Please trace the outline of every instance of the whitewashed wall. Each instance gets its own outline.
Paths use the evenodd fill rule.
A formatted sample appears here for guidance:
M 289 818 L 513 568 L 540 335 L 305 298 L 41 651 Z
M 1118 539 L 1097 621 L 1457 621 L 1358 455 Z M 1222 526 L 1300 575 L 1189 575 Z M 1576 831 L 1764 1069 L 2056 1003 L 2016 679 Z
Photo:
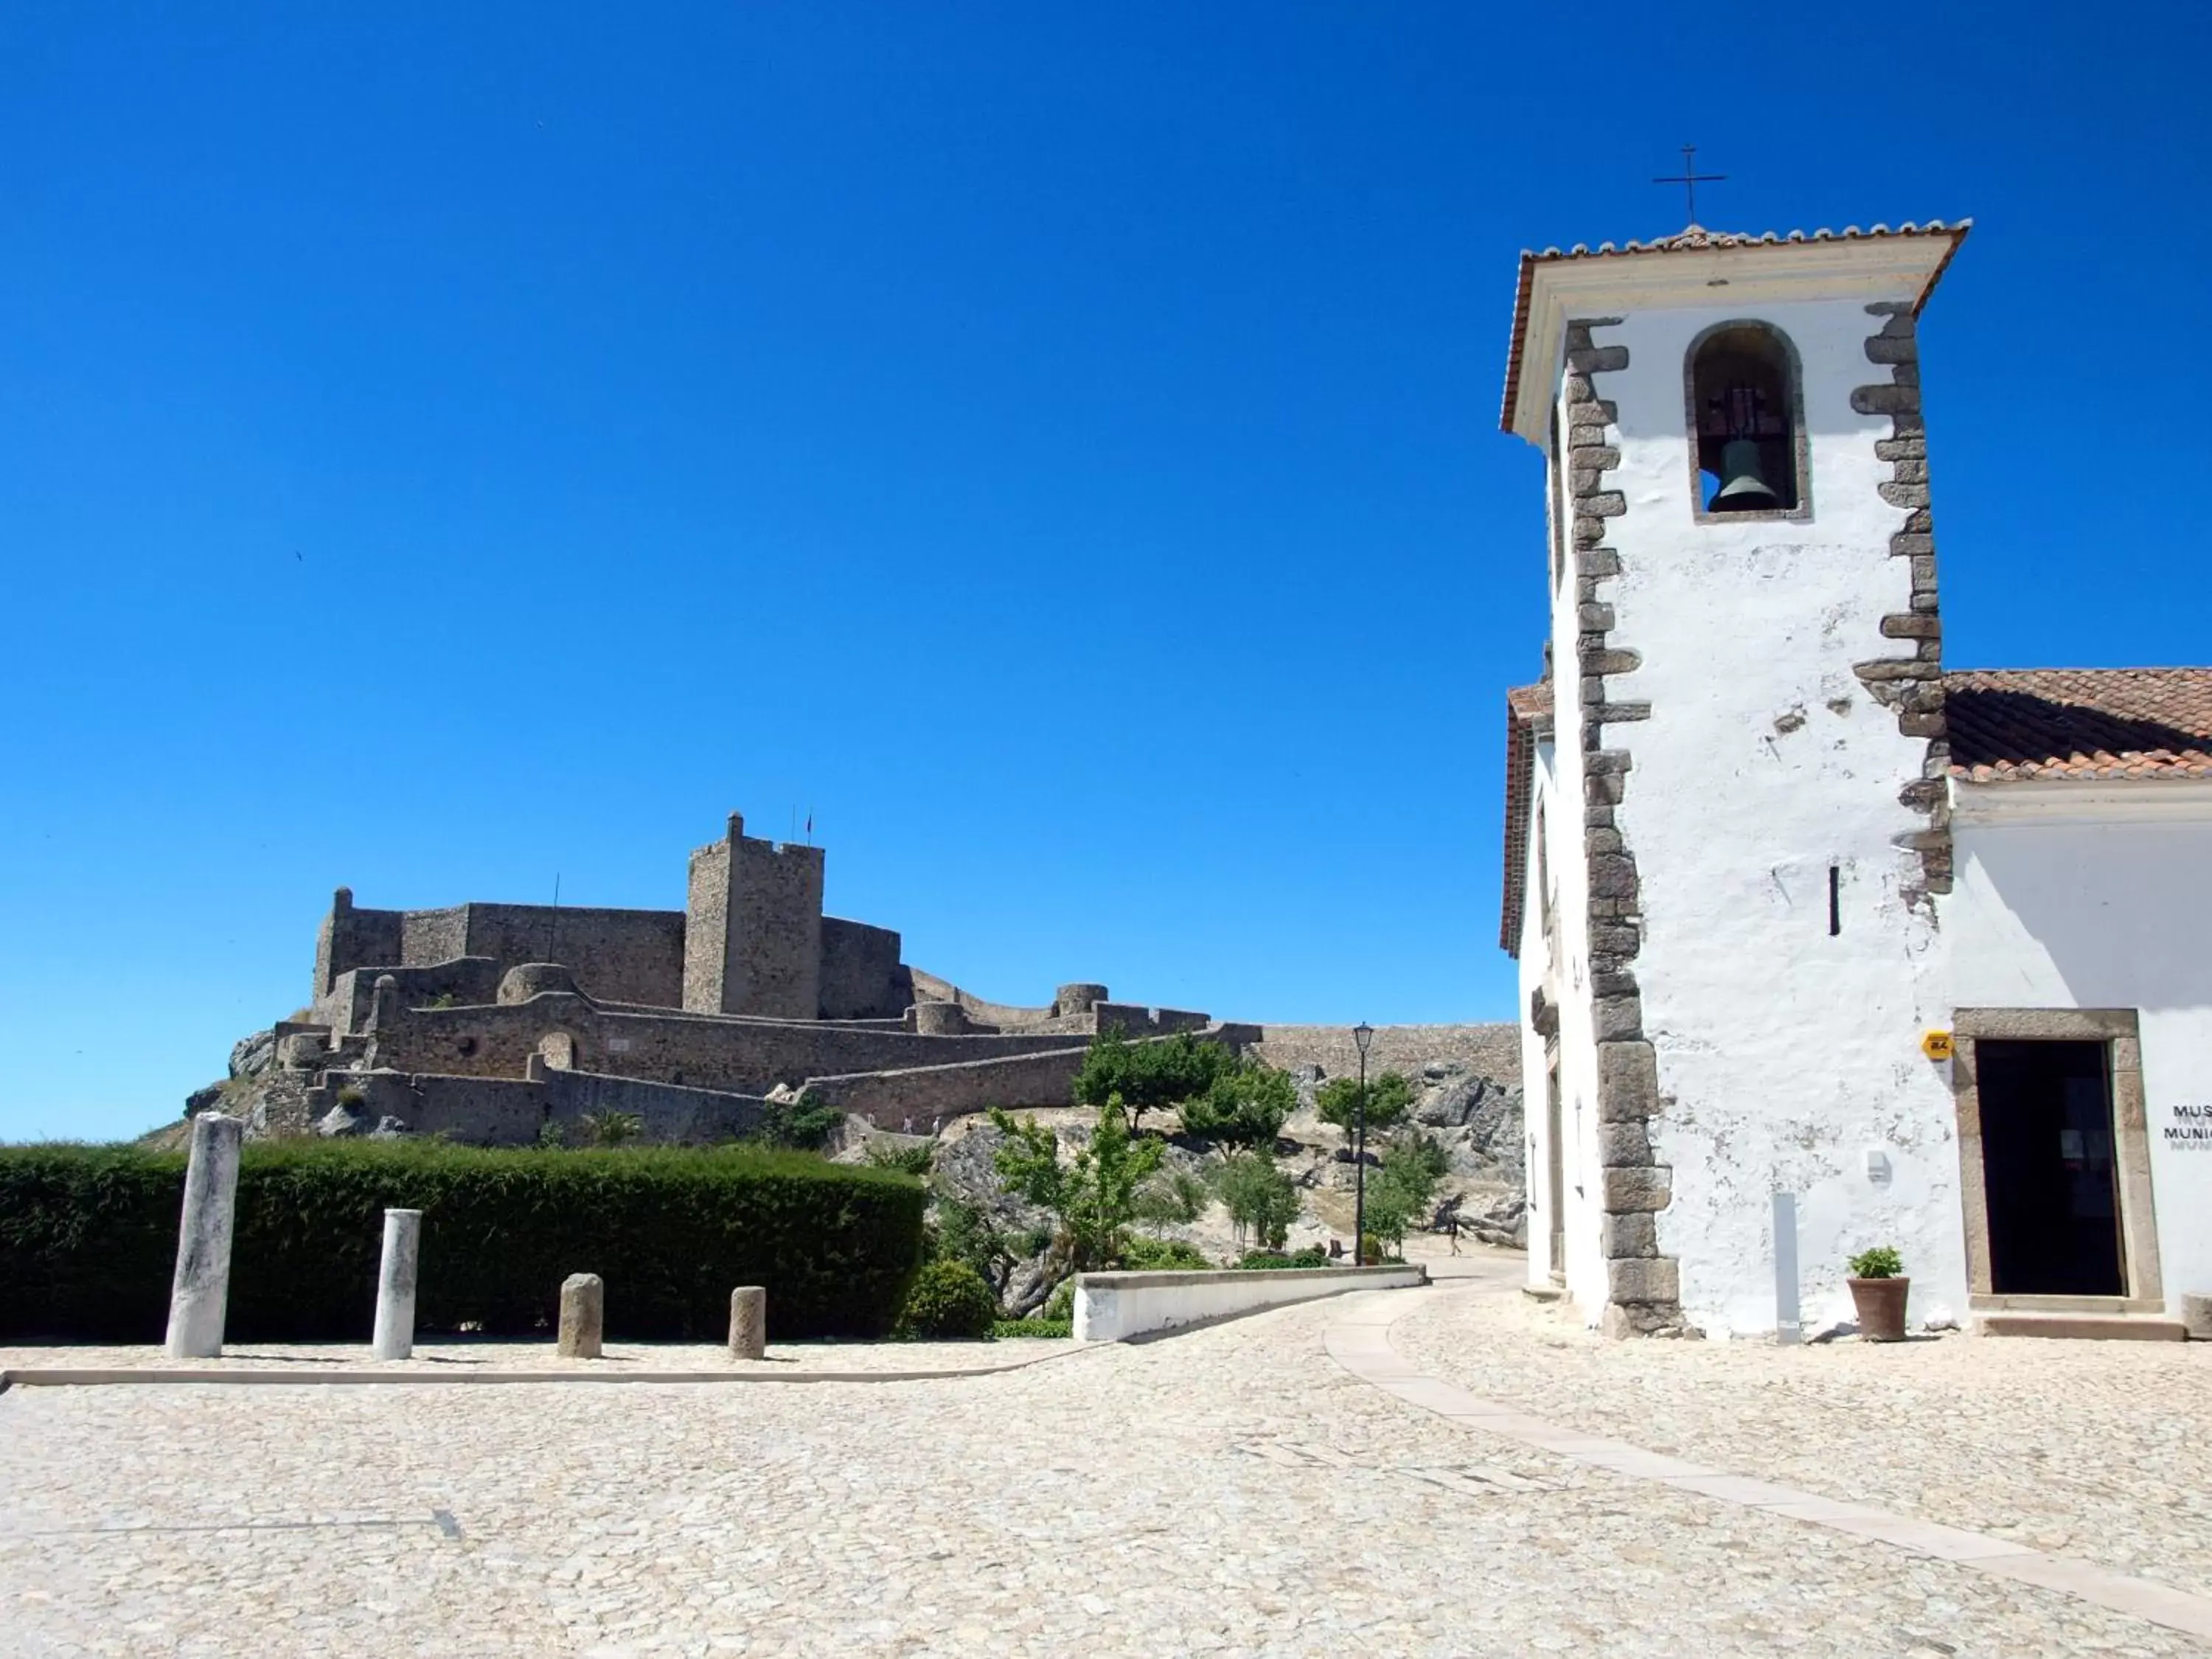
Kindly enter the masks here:
M 1910 609 L 1910 569 L 1887 550 L 1905 514 L 1876 494 L 1887 472 L 1873 449 L 1889 422 L 1851 410 L 1852 388 L 1886 378 L 1863 351 L 1880 322 L 1856 301 L 1760 306 L 1753 314 L 1787 332 L 1800 355 L 1811 451 L 1809 520 L 1696 524 L 1681 377 L 1686 351 L 1700 330 L 1745 313 L 1733 309 L 1646 311 L 1594 331 L 1597 344 L 1628 347 L 1629 368 L 1594 376 L 1598 395 L 1618 404 L 1621 465 L 1607 479 L 1628 506 L 1610 525 L 1625 573 L 1606 590 L 1618 617 L 1613 643 L 1643 653 L 1638 671 L 1608 679 L 1609 698 L 1650 702 L 1650 720 L 1607 730 L 1634 757 L 1619 823 L 1639 869 L 1645 940 L 1636 969 L 1666 1109 L 1651 1125 L 1656 1160 L 1674 1168 L 1673 1201 L 1657 1216 L 1660 1250 L 1680 1258 L 1684 1316 L 1715 1335 L 1773 1328 L 1770 1193 L 1798 1193 L 1806 1319 L 1848 1317 L 1844 1257 L 1872 1243 L 1895 1244 L 1913 1276 L 1916 1320 L 1964 1318 L 1966 1285 L 1953 1108 L 1945 1070 L 1920 1056 L 1920 1033 L 1948 1024 L 1942 935 L 1901 896 L 1919 865 L 1893 840 L 1925 826 L 1897 797 L 1921 772 L 1926 745 L 1904 736 L 1851 672 L 1854 661 L 1911 654 L 1910 644 L 1881 638 L 1881 617 Z M 1603 1302 L 1594 1224 L 1570 1231 L 1568 1284 L 1586 1314 Z M 1592 1079 L 1581 1074 L 1569 1086 L 1589 1193 L 1596 1190 Z M 1571 585 L 1555 613 L 1560 667 L 1574 664 Z M 1569 1032 L 1580 998 L 1563 1008 L 1562 1055 L 1589 1054 L 1588 1024 Z M 1842 932 L 1827 933 L 1827 871 L 1842 869 Z M 1561 903 L 1578 917 L 1585 906 L 1562 879 Z M 1562 676 L 1561 710 L 1577 706 L 1571 673 Z
M 2165 779 L 2115 786 L 2069 783 L 1957 786 L 1959 888 L 1944 908 L 1960 1006 L 2137 1009 L 2162 1280 L 2170 1312 L 2179 1316 L 2180 1294 L 2212 1291 L 2212 1145 L 2173 1142 L 2167 1129 L 2193 1121 L 2176 1109 L 2212 1106 L 2212 787 Z
M 1199 1324 L 1269 1307 L 1353 1291 L 1414 1287 L 1428 1283 L 1426 1267 L 1418 1263 L 1408 1265 L 1285 1269 L 1085 1273 L 1075 1277 L 1073 1334 L 1080 1341 L 1118 1342 L 1139 1334 Z

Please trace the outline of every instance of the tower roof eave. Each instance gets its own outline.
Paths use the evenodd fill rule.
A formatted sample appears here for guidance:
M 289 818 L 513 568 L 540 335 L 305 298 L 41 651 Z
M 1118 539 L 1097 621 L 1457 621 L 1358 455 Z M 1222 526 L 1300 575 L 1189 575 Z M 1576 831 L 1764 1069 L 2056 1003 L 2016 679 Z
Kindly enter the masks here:
M 1657 240 L 1522 253 L 1500 427 L 1542 447 L 1547 429 L 1545 406 L 1552 378 L 1550 360 L 1528 374 L 1533 341 L 1554 352 L 1572 298 L 1578 315 L 1614 308 L 1676 307 L 1712 303 L 1711 288 L 1720 283 L 1752 291 L 1742 297 L 1771 300 L 1807 294 L 1909 295 L 1917 315 L 1971 228 L 1972 220 L 1857 228 L 1752 234 L 1710 232 L 1693 225 L 1677 235 Z

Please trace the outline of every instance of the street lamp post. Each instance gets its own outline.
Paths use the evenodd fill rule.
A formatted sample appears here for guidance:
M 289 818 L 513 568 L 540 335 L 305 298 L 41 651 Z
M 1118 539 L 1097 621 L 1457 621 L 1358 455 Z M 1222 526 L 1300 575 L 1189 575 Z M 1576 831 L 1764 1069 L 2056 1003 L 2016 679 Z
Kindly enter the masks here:
M 1355 1027 L 1352 1033 L 1358 1056 L 1358 1086 L 1356 1109 L 1355 1180 L 1356 1183 L 1354 1266 L 1364 1265 L 1364 1139 L 1367 1085 L 1367 1056 L 1374 1029 L 1364 1022 Z

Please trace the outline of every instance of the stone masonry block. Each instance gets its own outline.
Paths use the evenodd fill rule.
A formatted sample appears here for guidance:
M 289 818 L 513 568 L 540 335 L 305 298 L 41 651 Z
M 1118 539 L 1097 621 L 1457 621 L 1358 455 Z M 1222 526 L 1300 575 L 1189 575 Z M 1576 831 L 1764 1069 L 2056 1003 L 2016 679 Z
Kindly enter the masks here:
M 1601 1218 L 1601 1254 L 1607 1261 L 1657 1255 L 1655 1218 L 1649 1212 L 1622 1214 L 1604 1215 Z
M 1596 1048 L 1598 1114 L 1601 1123 L 1640 1121 L 1656 1114 L 1660 1106 L 1654 1047 L 1648 1041 L 1603 1042 Z
M 1589 860 L 1589 891 L 1595 896 L 1612 897 L 1634 897 L 1638 892 L 1638 872 L 1633 859 L 1628 856 L 1607 854 Z
M 1596 1000 L 1592 1006 L 1594 1036 L 1601 1043 L 1642 1037 L 1640 995 L 1628 995 Z
M 1601 1170 L 1601 1209 L 1609 1213 L 1654 1212 L 1665 1208 L 1671 1199 L 1671 1169 L 1665 1166 L 1605 1169 Z
M 1597 1127 L 1597 1146 L 1601 1165 L 1607 1169 L 1650 1167 L 1653 1160 L 1648 1135 L 1642 1121 L 1603 1123 Z
M 1940 620 L 1933 615 L 1911 614 L 1891 614 L 1881 618 L 1881 631 L 1884 636 L 1893 638 L 1941 638 L 1942 630 Z
M 1870 415 L 1917 413 L 1920 406 L 1917 387 L 1888 385 L 1870 385 L 1854 388 L 1850 398 L 1851 407 L 1856 413 Z
M 1608 1298 L 1616 1303 L 1676 1303 L 1680 1300 L 1678 1261 L 1673 1258 L 1655 1256 L 1645 1258 L 1613 1259 L 1607 1261 Z
M 1629 351 L 1625 346 L 1610 345 L 1568 350 L 1567 363 L 1570 369 L 1578 373 L 1612 372 L 1627 368 L 1629 362 Z

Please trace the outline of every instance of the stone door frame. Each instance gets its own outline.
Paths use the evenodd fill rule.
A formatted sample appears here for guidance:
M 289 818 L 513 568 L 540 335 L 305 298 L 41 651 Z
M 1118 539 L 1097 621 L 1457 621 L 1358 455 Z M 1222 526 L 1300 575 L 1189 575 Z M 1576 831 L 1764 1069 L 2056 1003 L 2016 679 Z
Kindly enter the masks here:
M 2164 1306 L 2142 1073 L 2138 1011 L 2132 1009 L 1960 1008 L 1954 1012 L 1952 1083 L 1957 1120 L 1962 1198 L 1971 1304 L 1978 1308 L 2033 1307 L 2057 1311 L 2162 1310 Z M 2000 1296 L 1994 1292 L 1989 1238 L 1989 1215 L 1976 1061 L 1978 1040 L 2094 1042 L 2104 1046 L 2107 1057 L 2109 1103 L 2112 1119 L 2126 1294 L 2121 1297 Z

